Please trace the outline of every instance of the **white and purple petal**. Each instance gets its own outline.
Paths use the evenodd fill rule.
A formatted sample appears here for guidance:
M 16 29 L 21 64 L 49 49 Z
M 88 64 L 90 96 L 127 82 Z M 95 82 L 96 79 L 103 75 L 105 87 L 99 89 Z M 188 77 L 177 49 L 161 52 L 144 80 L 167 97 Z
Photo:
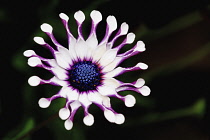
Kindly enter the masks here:
M 138 62 L 134 67 L 118 67 L 118 65 L 126 59 L 141 52 L 145 51 L 145 44 L 139 40 L 133 48 L 123 53 L 119 54 L 120 49 L 126 45 L 134 43 L 135 33 L 128 33 L 128 24 L 124 22 L 121 25 L 116 34 L 111 39 L 110 37 L 117 28 L 117 19 L 113 16 L 108 16 L 106 20 L 107 23 L 106 30 L 104 37 L 100 43 L 98 41 L 96 32 L 98 24 L 102 21 L 102 16 L 99 11 L 93 10 L 90 14 L 92 21 L 90 33 L 87 39 L 85 41 L 82 31 L 82 26 L 85 19 L 85 14 L 81 11 L 75 12 L 74 17 L 78 26 L 77 30 L 79 36 L 75 38 L 71 32 L 68 24 L 69 18 L 66 14 L 62 13 L 59 14 L 67 34 L 68 40 L 68 47 L 64 47 L 54 38 L 52 26 L 46 23 L 41 25 L 41 30 L 47 34 L 56 47 L 55 49 L 45 42 L 42 37 L 34 37 L 34 41 L 38 44 L 49 50 L 52 54 L 54 58 L 50 59 L 45 58 L 38 55 L 32 50 L 28 50 L 24 52 L 24 56 L 28 57 L 28 65 L 32 67 L 41 67 L 51 72 L 54 76 L 47 80 L 42 79 L 37 76 L 33 76 L 28 79 L 29 86 L 37 86 L 41 84 L 50 84 L 62 87 L 58 93 L 49 98 L 41 98 L 38 103 L 40 107 L 47 108 L 55 98 L 66 98 L 66 104 L 59 111 L 59 117 L 63 120 L 65 120 L 64 127 L 68 130 L 72 129 L 75 114 L 81 106 L 84 110 L 84 116 L 83 121 L 85 125 L 90 126 L 94 124 L 94 117 L 89 111 L 89 106 L 93 103 L 100 107 L 103 110 L 105 118 L 112 123 L 120 124 L 124 123 L 125 119 L 124 115 L 116 112 L 111 106 L 110 97 L 118 98 L 124 102 L 127 107 L 135 106 L 136 100 L 133 95 L 122 96 L 117 92 L 128 90 L 135 91 L 142 94 L 144 96 L 148 96 L 151 92 L 148 86 L 144 86 L 145 82 L 144 79 L 140 78 L 133 82 L 129 83 L 125 83 L 114 78 L 114 77 L 130 71 L 139 70 L 144 70 L 148 68 L 146 64 Z M 118 38 L 125 35 L 126 35 L 124 40 L 117 46 L 113 46 Z

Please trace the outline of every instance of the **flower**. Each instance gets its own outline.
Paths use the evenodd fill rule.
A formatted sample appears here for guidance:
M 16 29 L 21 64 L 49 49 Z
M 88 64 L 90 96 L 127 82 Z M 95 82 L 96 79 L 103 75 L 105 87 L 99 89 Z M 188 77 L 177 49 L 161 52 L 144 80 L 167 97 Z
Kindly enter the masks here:
M 74 14 L 78 27 L 78 38 L 76 39 L 72 34 L 68 25 L 69 17 L 63 13 L 59 14 L 59 15 L 66 30 L 68 39 L 68 49 L 64 47 L 57 41 L 52 33 L 53 29 L 50 25 L 45 23 L 41 25 L 41 30 L 47 34 L 55 45 L 57 48 L 53 48 L 40 37 L 34 37 L 34 41 L 46 48 L 52 53 L 54 59 L 50 59 L 44 58 L 38 55 L 32 50 L 26 50 L 23 55 L 30 58 L 28 60 L 28 65 L 32 67 L 41 67 L 51 72 L 54 76 L 48 80 L 44 80 L 36 76 L 29 77 L 28 84 L 32 86 L 37 86 L 41 84 L 49 84 L 59 86 L 61 86 L 60 91 L 56 94 L 49 98 L 41 98 L 38 103 L 41 108 L 46 108 L 50 105 L 51 101 L 57 98 L 66 98 L 66 103 L 64 107 L 60 109 L 59 116 L 62 120 L 66 120 L 64 124 L 65 128 L 69 131 L 73 126 L 73 122 L 74 116 L 79 107 L 84 107 L 84 116 L 83 123 L 90 127 L 94 122 L 94 118 L 92 114 L 90 114 L 88 110 L 91 104 L 93 103 L 100 107 L 104 111 L 104 115 L 107 120 L 113 123 L 120 124 L 124 123 L 125 119 L 124 115 L 118 113 L 112 109 L 109 97 L 116 97 L 123 101 L 127 107 L 133 107 L 136 101 L 133 95 L 122 96 L 117 92 L 128 90 L 135 91 L 145 96 L 150 95 L 150 89 L 146 86 L 144 86 L 145 82 L 144 79 L 140 78 L 131 83 L 125 83 L 114 78 L 115 77 L 129 71 L 138 70 L 144 70 L 149 67 L 143 63 L 139 63 L 132 67 L 123 68 L 118 66 L 121 62 L 132 56 L 144 51 L 145 51 L 145 44 L 139 40 L 133 48 L 123 53 L 119 53 L 119 51 L 124 45 L 133 43 L 135 38 L 135 33 L 128 33 L 128 24 L 122 23 L 115 36 L 110 40 L 111 33 L 117 29 L 117 22 L 115 16 L 108 16 L 106 20 L 107 23 L 105 36 L 99 44 L 98 42 L 96 32 L 97 26 L 102 19 L 102 15 L 99 11 L 93 10 L 90 15 L 92 22 L 92 27 L 88 38 L 85 40 L 82 33 L 82 24 L 85 19 L 85 14 L 81 11 L 79 11 Z M 121 36 L 126 35 L 124 41 L 116 47 L 113 47 L 114 42 Z

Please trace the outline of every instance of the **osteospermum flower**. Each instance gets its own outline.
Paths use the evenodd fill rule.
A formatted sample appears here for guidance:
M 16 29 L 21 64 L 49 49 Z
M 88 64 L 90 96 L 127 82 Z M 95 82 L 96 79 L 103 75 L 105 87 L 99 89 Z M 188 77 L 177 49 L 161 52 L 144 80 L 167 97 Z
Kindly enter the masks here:
M 147 69 L 147 65 L 143 63 L 139 63 L 132 67 L 124 68 L 118 66 L 121 62 L 128 58 L 141 52 L 145 51 L 145 44 L 139 40 L 133 48 L 123 53 L 119 54 L 119 51 L 124 45 L 134 43 L 135 33 L 128 33 L 128 26 L 126 23 L 122 23 L 118 31 L 114 37 L 110 40 L 110 36 L 117 28 L 117 22 L 115 16 L 108 16 L 106 20 L 107 23 L 105 36 L 99 44 L 97 39 L 96 30 L 98 23 L 102 20 L 102 16 L 99 11 L 93 10 L 90 15 L 92 22 L 92 27 L 88 38 L 85 40 L 82 33 L 82 24 L 85 19 L 85 14 L 81 11 L 75 12 L 74 17 L 78 25 L 78 35 L 77 40 L 72 34 L 68 25 L 69 18 L 66 14 L 62 13 L 59 15 L 63 23 L 67 33 L 68 41 L 68 48 L 62 46 L 54 37 L 52 32 L 53 28 L 48 24 L 45 23 L 41 25 L 41 30 L 47 34 L 55 45 L 57 48 L 53 48 L 40 37 L 34 37 L 34 41 L 46 48 L 51 52 L 55 59 L 50 59 L 44 58 L 38 55 L 32 50 L 28 50 L 24 52 L 24 56 L 29 57 L 28 64 L 32 67 L 40 67 L 50 71 L 54 76 L 48 80 L 44 80 L 35 75 L 29 78 L 28 83 L 32 86 L 36 86 L 42 84 L 50 84 L 62 87 L 58 93 L 49 98 L 41 98 L 38 103 L 41 108 L 47 108 L 54 99 L 59 98 L 66 98 L 66 103 L 64 107 L 60 109 L 59 116 L 62 120 L 66 120 L 64 124 L 65 128 L 69 131 L 73 126 L 73 122 L 74 116 L 79 107 L 83 107 L 85 116 L 83 121 L 88 127 L 94 123 L 94 117 L 90 114 L 88 110 L 91 104 L 93 103 L 100 107 L 104 111 L 104 115 L 107 120 L 113 123 L 120 124 L 124 123 L 125 116 L 113 110 L 110 103 L 110 97 L 116 97 L 123 101 L 127 107 L 133 107 L 136 101 L 133 95 L 122 96 L 117 92 L 128 90 L 135 91 L 145 96 L 150 95 L 150 89 L 146 86 L 144 86 L 145 82 L 142 77 L 131 83 L 125 83 L 114 78 L 115 77 L 129 71 Z M 113 47 L 114 42 L 121 36 L 126 35 L 124 41 L 116 47 Z

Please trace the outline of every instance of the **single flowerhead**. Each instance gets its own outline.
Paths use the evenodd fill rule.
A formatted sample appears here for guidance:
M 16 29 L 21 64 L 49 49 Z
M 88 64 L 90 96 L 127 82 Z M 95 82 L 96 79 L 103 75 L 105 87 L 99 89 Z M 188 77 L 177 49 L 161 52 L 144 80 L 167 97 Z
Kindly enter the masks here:
M 92 21 L 92 25 L 90 33 L 87 39 L 84 39 L 82 32 L 82 25 L 85 19 L 85 14 L 81 11 L 75 12 L 74 17 L 78 26 L 78 37 L 76 38 L 73 36 L 68 25 L 69 17 L 63 13 L 59 14 L 67 33 L 68 43 L 67 47 L 62 46 L 55 38 L 53 34 L 53 29 L 49 24 L 45 23 L 41 25 L 41 30 L 46 33 L 55 45 L 56 49 L 47 44 L 42 37 L 34 37 L 34 41 L 49 50 L 55 58 L 51 59 L 44 58 L 38 55 L 32 50 L 26 50 L 23 55 L 30 58 L 28 60 L 28 65 L 32 67 L 40 67 L 49 71 L 54 75 L 51 79 L 45 80 L 35 76 L 30 77 L 28 81 L 29 85 L 33 86 L 37 86 L 41 84 L 49 84 L 59 86 L 61 86 L 60 91 L 56 94 L 49 98 L 41 98 L 38 103 L 41 108 L 47 108 L 54 99 L 59 98 L 66 98 L 66 103 L 64 107 L 60 109 L 59 114 L 60 118 L 65 121 L 64 125 L 67 130 L 70 130 L 73 126 L 73 122 L 74 116 L 79 107 L 84 107 L 84 117 L 83 121 L 87 126 L 91 126 L 94 122 L 94 118 L 92 114 L 90 114 L 88 110 L 91 104 L 93 103 L 100 107 L 103 110 L 105 118 L 112 123 L 120 124 L 124 123 L 125 119 L 124 115 L 116 112 L 111 108 L 110 97 L 116 97 L 123 101 L 127 107 L 133 107 L 136 101 L 133 95 L 122 96 L 117 92 L 128 90 L 136 91 L 144 96 L 148 96 L 150 93 L 150 89 L 144 85 L 145 83 L 144 79 L 140 78 L 133 82 L 129 83 L 125 83 L 116 79 L 115 77 L 129 71 L 140 70 L 144 70 L 148 68 L 146 64 L 139 62 L 135 66 L 126 68 L 122 67 L 119 67 L 119 64 L 130 57 L 146 50 L 143 42 L 139 41 L 129 50 L 123 53 L 119 53 L 120 49 L 127 44 L 133 44 L 135 37 L 135 33 L 128 33 L 128 24 L 122 23 L 114 37 L 110 38 L 111 34 L 117 29 L 117 22 L 115 16 L 108 16 L 106 20 L 107 23 L 105 36 L 99 43 L 98 41 L 96 32 L 97 26 L 102 19 L 102 15 L 99 11 L 93 10 L 90 14 Z M 118 46 L 113 46 L 116 40 L 124 34 L 125 38 Z

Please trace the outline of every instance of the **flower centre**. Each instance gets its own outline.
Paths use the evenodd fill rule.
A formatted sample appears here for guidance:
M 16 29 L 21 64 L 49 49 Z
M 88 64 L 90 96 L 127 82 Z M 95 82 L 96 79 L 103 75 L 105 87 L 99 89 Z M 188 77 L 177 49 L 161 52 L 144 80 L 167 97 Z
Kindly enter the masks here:
M 72 87 L 73 87 L 81 92 L 83 91 L 96 90 L 96 87 L 101 84 L 101 80 L 102 80 L 101 76 L 102 74 L 100 72 L 100 68 L 95 64 L 90 61 L 81 61 L 83 62 L 78 62 L 73 65 L 69 71 L 69 81 Z

